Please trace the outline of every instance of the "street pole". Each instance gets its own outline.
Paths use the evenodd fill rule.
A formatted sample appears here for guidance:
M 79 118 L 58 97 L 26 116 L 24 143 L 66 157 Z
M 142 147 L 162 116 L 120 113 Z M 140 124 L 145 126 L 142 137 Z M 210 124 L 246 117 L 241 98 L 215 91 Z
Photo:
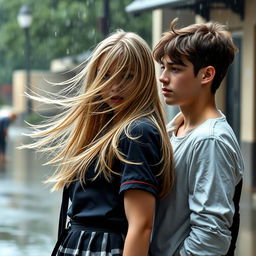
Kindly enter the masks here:
M 103 0 L 103 16 L 102 27 L 102 31 L 105 38 L 109 33 L 110 19 L 109 3 L 109 0 Z
M 32 15 L 29 6 L 25 5 L 23 5 L 20 9 L 17 18 L 18 22 L 20 26 L 24 31 L 25 37 L 25 42 L 24 51 L 25 59 L 26 79 L 26 91 L 29 95 L 30 93 L 30 46 L 30 42 L 29 27 L 31 26 L 32 20 Z M 30 98 L 27 98 L 27 114 L 31 114 L 32 112 L 32 102 Z
M 24 27 L 25 39 L 25 57 L 26 75 L 26 84 L 27 92 L 29 95 L 31 87 L 30 82 L 30 42 L 29 27 L 25 28 Z M 27 113 L 30 114 L 32 113 L 32 102 L 30 98 L 27 98 Z

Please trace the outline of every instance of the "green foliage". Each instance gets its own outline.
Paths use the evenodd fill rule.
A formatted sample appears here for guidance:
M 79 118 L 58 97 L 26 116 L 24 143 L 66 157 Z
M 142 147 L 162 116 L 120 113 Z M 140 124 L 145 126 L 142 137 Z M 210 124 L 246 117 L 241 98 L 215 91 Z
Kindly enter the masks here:
M 147 41 L 150 46 L 151 43 L 151 35 L 152 19 L 151 12 L 145 12 L 135 16 L 127 13 L 126 11 L 125 13 L 125 7 L 131 2 L 133 1 L 129 0 L 122 0 L 118 1 L 114 0 L 109 0 L 110 2 L 110 6 L 112 14 L 111 17 L 110 26 L 110 30 L 112 31 L 119 28 L 123 29 L 126 31 L 131 31 L 137 33 Z
M 24 52 L 25 36 L 17 21 L 17 15 L 21 6 L 25 4 L 30 6 L 33 16 L 33 21 L 30 29 L 31 43 L 31 69 L 49 69 L 49 64 L 52 59 L 79 54 L 93 47 L 98 42 L 104 38 L 100 30 L 99 21 L 103 11 L 103 0 L 45 0 L 41 1 L 37 0 L 0 0 L 0 62 L 1 66 L 0 73 L 0 85 L 10 83 L 13 70 L 24 68 Z M 151 14 L 147 13 L 137 17 L 130 16 L 125 11 L 125 7 L 133 0 L 109 0 L 110 6 L 110 33 L 120 27 L 127 31 L 133 31 L 139 34 L 150 43 L 151 41 Z

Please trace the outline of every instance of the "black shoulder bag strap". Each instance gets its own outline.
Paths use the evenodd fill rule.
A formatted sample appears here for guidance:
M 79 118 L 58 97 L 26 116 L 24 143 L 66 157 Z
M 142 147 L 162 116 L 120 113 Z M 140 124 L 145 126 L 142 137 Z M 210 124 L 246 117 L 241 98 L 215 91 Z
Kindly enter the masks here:
M 242 187 L 243 180 L 241 178 L 241 181 L 236 185 L 235 192 L 233 199 L 234 204 L 235 208 L 235 212 L 234 214 L 232 226 L 230 227 L 231 235 L 232 237 L 230 246 L 228 252 L 225 256 L 233 256 L 235 255 L 236 243 L 237 240 L 240 223 L 240 213 L 239 204 L 241 195 Z
M 67 187 L 65 186 L 63 189 L 62 200 L 59 219 L 58 235 L 58 239 L 56 244 L 51 255 L 52 256 L 56 256 L 56 254 L 61 243 L 67 232 L 66 226 L 67 214 L 68 207 L 69 201 L 69 196 Z

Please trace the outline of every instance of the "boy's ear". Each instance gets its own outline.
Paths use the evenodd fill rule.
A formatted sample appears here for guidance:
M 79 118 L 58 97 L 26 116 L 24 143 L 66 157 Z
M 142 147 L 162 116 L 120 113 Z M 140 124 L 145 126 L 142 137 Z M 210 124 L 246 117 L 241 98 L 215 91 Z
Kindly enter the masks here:
M 214 67 L 212 66 L 208 66 L 204 68 L 203 68 L 202 72 L 202 76 L 201 80 L 202 84 L 207 84 L 212 82 L 215 76 L 215 74 L 216 72 Z

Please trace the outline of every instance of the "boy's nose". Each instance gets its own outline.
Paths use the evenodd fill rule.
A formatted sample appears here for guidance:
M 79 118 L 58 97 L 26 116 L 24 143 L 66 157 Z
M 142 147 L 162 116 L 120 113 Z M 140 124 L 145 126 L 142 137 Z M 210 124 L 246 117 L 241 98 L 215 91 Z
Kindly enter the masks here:
M 168 84 L 170 81 L 169 77 L 164 74 L 164 72 L 160 75 L 159 80 L 160 82 L 164 84 Z

